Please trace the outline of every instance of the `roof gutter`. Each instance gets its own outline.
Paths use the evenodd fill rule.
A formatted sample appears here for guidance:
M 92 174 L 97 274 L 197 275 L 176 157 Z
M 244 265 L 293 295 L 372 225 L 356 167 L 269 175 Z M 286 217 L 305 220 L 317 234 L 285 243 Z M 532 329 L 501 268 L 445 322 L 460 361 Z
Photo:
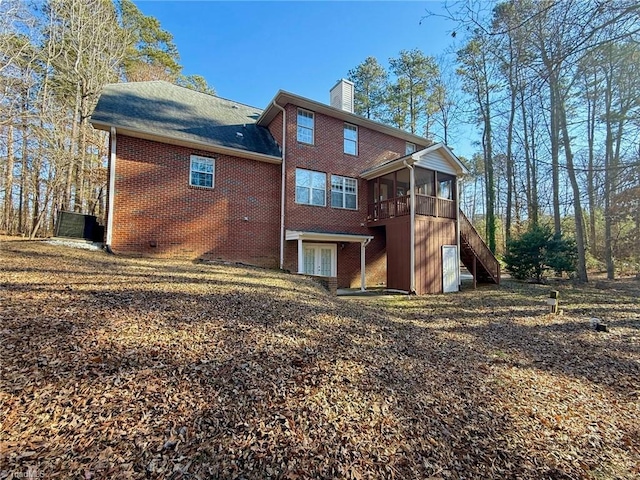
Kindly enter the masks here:
M 120 134 L 164 143 L 192 148 L 244 158 L 275 164 L 279 164 L 283 161 L 280 157 L 229 147 L 222 146 L 196 140 L 187 140 L 165 135 L 158 135 L 137 129 L 112 125 L 98 121 L 90 120 L 90 122 L 95 128 L 108 131 L 112 128 L 117 128 Z
M 117 144 L 116 131 L 116 127 L 110 127 L 110 154 L 109 161 L 108 184 L 108 206 L 107 223 L 105 243 L 105 248 L 107 252 L 111 252 L 111 248 L 113 227 L 114 207 L 115 185 L 116 149 Z
M 407 160 L 403 160 L 404 166 L 410 170 L 410 291 L 411 295 L 416 293 L 415 268 L 415 173 L 414 166 L 409 164 Z
M 281 174 L 281 204 L 280 227 L 280 247 L 279 268 L 284 271 L 284 258 L 285 236 L 285 204 L 286 196 L 285 198 L 286 175 L 286 111 L 283 107 L 276 103 L 275 98 L 272 102 L 272 104 L 281 111 L 283 116 L 282 123 L 282 151 Z

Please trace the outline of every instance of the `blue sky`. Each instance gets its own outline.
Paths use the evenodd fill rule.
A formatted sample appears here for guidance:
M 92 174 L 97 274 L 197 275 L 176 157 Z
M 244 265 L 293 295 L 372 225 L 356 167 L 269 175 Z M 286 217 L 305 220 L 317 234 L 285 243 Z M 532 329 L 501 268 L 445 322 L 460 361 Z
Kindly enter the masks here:
M 428 55 L 439 57 L 452 49 L 451 24 L 438 17 L 424 18 L 428 11 L 440 11 L 443 2 L 425 1 L 372 2 L 360 1 L 251 2 L 245 1 L 164 1 L 134 0 L 144 14 L 156 17 L 164 28 L 172 34 L 181 56 L 184 74 L 201 74 L 220 96 L 261 108 L 265 107 L 280 88 L 328 104 L 330 87 L 368 56 L 375 56 L 382 65 L 387 66 L 389 57 L 397 56 L 400 50 L 418 48 Z M 458 153 L 467 155 L 467 148 L 460 148 L 469 142 L 459 138 Z

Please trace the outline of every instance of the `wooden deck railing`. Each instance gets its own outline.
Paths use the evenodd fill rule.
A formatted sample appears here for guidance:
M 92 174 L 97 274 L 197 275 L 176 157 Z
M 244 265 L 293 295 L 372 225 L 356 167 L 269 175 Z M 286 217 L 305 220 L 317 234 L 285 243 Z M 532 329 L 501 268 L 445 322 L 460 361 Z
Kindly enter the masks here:
M 460 229 L 461 239 L 469 246 L 476 258 L 482 265 L 489 275 L 491 275 L 496 283 L 500 284 L 500 264 L 475 228 L 461 210 L 460 213 Z
M 410 196 L 407 195 L 403 196 L 379 201 L 368 205 L 368 218 L 370 221 L 379 220 L 401 216 L 408 215 L 410 214 Z
M 410 203 L 411 199 L 410 195 L 405 195 L 399 197 L 383 200 L 368 205 L 368 220 L 373 221 L 408 215 L 410 214 Z M 416 214 L 419 215 L 456 219 L 456 208 L 455 201 L 424 195 L 416 194 Z

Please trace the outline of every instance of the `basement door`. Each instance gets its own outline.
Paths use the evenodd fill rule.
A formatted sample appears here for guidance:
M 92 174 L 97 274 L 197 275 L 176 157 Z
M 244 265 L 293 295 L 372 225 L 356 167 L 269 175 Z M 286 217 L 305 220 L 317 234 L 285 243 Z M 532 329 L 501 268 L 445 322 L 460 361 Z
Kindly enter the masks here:
M 303 250 L 304 268 L 303 270 L 305 274 L 330 277 L 336 276 L 337 267 L 337 248 L 335 244 L 315 244 L 303 243 Z
M 457 246 L 453 245 L 444 245 L 442 248 L 443 281 L 443 293 L 457 292 L 459 288 L 459 264 Z

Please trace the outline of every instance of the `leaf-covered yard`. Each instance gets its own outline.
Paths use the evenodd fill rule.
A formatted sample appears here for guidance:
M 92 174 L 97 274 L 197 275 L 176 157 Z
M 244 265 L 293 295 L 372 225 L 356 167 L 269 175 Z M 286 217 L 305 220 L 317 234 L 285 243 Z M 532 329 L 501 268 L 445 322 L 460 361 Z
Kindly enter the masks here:
M 413 297 L 333 298 L 309 279 L 246 267 L 153 259 L 130 259 L 49 244 L 0 238 L 0 478 L 230 478 L 398 478 L 638 478 L 640 469 L 640 282 L 631 279 L 580 287 L 560 286 L 563 317 L 545 315 L 549 287 L 513 283 L 443 296 Z M 590 330 L 590 316 L 607 321 L 611 332 L 601 333 Z

